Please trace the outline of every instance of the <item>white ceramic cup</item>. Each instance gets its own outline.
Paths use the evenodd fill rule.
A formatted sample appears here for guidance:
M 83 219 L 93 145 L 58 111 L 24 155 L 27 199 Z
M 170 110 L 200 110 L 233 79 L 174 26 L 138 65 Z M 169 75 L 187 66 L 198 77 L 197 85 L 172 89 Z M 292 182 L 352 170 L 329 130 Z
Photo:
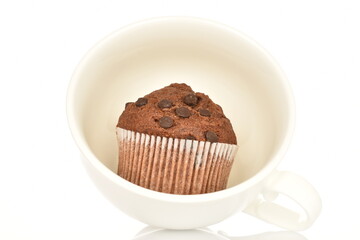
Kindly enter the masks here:
M 190 229 L 214 224 L 241 210 L 264 220 L 290 230 L 302 230 L 310 226 L 319 215 L 321 204 L 318 194 L 308 182 L 293 173 L 276 171 L 276 168 L 288 147 L 294 124 L 294 106 L 292 94 L 287 81 L 279 67 L 269 55 L 253 41 L 239 32 L 226 26 L 206 20 L 186 17 L 168 17 L 147 20 L 122 28 L 104 39 L 92 48 L 77 67 L 69 86 L 67 100 L 67 111 L 70 128 L 76 142 L 84 157 L 84 164 L 93 182 L 108 200 L 125 213 L 149 225 L 172 229 Z M 117 144 L 115 130 L 116 123 L 126 103 L 173 82 L 185 82 L 195 90 L 206 93 L 217 103 L 223 107 L 225 113 L 232 123 L 237 136 L 239 149 L 230 177 L 227 189 L 209 194 L 191 195 L 172 195 L 149 190 L 130 183 L 117 175 Z M 293 200 L 300 208 L 291 209 L 274 201 L 278 194 L 282 194 Z

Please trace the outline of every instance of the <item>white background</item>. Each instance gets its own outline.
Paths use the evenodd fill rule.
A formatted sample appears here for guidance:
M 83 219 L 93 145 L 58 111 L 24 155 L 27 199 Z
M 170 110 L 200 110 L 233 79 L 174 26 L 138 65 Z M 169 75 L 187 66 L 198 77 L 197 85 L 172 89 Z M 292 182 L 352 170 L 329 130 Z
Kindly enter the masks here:
M 280 169 L 294 171 L 308 179 L 318 190 L 323 200 L 323 211 L 317 222 L 309 229 L 300 233 L 308 240 L 333 239 L 360 239 L 360 186 L 360 16 L 360 5 L 355 1 L 282 1 L 278 0 L 226 1 L 199 0 L 163 1 L 6 1 L 0 0 L 0 239 L 131 239 L 146 225 L 128 217 L 108 203 L 95 188 L 83 169 L 78 152 L 67 126 L 65 110 L 65 101 L 67 86 L 75 67 L 87 50 L 109 33 L 125 25 L 151 17 L 164 16 L 196 16 L 218 21 L 238 29 L 253 38 L 270 52 L 283 68 L 292 86 L 297 108 L 295 136 Z M 213 231 L 223 230 L 234 237 L 282 230 L 240 212 L 228 219 L 209 228 Z

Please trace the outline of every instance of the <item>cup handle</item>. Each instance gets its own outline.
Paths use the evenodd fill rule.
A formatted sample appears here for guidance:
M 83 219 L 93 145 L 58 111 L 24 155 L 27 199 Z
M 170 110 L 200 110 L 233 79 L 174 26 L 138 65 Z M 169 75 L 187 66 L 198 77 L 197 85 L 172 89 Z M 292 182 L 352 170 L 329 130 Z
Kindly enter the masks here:
M 319 215 L 321 210 L 321 200 L 319 195 L 312 185 L 303 178 L 293 173 L 284 171 L 275 171 L 270 177 L 262 192 L 259 195 L 257 199 L 250 203 L 248 207 L 243 211 L 265 221 L 289 230 L 295 231 L 304 230 L 311 226 Z M 303 211 L 295 211 L 289 208 L 273 202 L 277 198 L 279 194 L 286 196 L 299 205 Z

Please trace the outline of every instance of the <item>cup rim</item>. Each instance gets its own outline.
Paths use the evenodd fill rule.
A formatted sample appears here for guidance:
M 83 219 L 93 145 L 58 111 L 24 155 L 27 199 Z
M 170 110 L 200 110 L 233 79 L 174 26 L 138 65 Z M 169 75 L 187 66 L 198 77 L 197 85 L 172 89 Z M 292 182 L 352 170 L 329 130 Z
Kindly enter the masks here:
M 68 123 L 71 134 L 84 158 L 90 162 L 92 166 L 96 168 L 103 176 L 113 183 L 134 193 L 148 198 L 171 202 L 191 203 L 211 201 L 225 198 L 233 196 L 250 188 L 265 179 L 277 166 L 283 157 L 290 143 L 291 138 L 293 134 L 295 123 L 295 106 L 294 99 L 291 88 L 283 71 L 274 58 L 262 47 L 254 40 L 238 30 L 224 24 L 211 20 L 197 17 L 181 16 L 172 16 L 168 17 L 158 17 L 145 19 L 125 26 L 116 30 L 98 42 L 90 48 L 76 67 L 69 84 L 66 99 L 66 111 Z M 178 195 L 159 192 L 144 188 L 130 182 L 120 177 L 109 169 L 95 156 L 82 138 L 80 130 L 77 126 L 74 111 L 74 105 L 76 93 L 75 91 L 78 77 L 87 63 L 92 57 L 96 51 L 108 42 L 129 30 L 129 29 L 143 25 L 143 27 L 165 21 L 180 22 L 192 21 L 200 23 L 226 31 L 244 40 L 249 44 L 256 48 L 270 63 L 281 79 L 282 84 L 286 90 L 286 97 L 288 101 L 289 109 L 289 118 L 288 125 L 284 139 L 282 144 L 270 161 L 257 173 L 243 182 L 235 186 L 219 191 L 211 193 L 192 195 Z

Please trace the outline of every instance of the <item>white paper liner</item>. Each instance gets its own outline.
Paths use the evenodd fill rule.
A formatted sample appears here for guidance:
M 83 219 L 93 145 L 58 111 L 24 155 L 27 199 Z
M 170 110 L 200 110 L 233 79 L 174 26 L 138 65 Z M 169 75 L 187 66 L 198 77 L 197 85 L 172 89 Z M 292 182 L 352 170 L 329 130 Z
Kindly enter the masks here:
M 131 182 L 140 186 L 157 191 L 175 194 L 196 194 L 207 193 L 221 190 L 226 188 L 229 175 L 238 147 L 232 144 L 218 143 L 162 137 L 145 134 L 127 130 L 120 128 L 116 129 L 119 151 L 118 175 Z

